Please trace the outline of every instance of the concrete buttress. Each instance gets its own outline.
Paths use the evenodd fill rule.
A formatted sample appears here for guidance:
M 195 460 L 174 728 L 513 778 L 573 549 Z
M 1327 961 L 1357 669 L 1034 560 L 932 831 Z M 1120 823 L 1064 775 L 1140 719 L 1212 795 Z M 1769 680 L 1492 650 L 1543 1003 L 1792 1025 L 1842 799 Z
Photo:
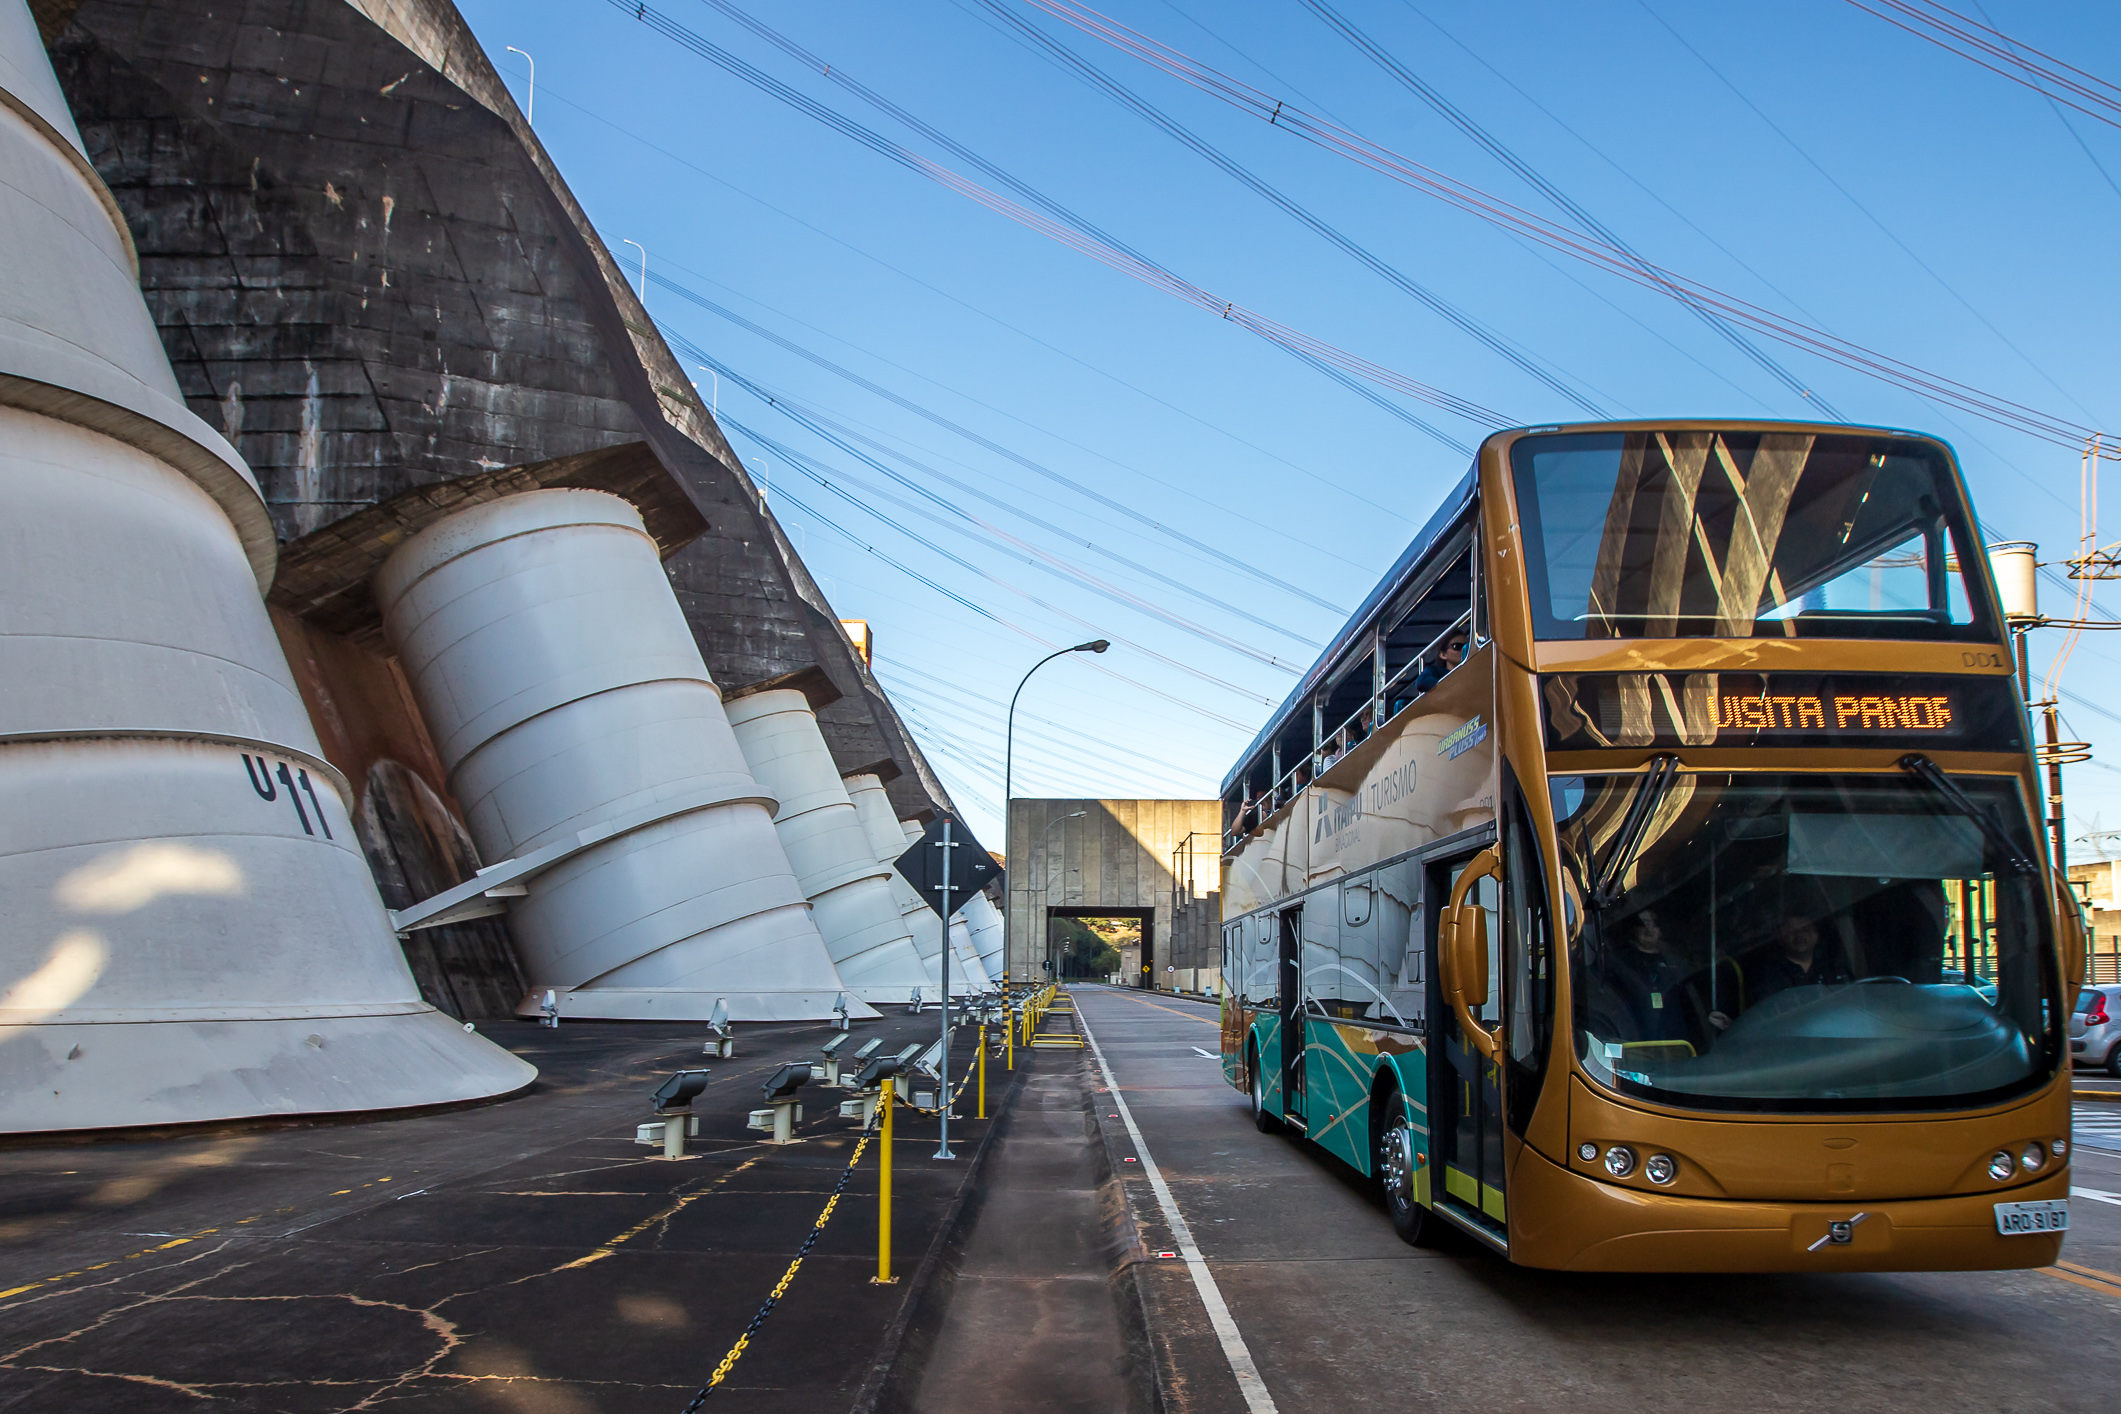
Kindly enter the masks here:
M 421 1001 L 353 832 L 349 784 L 326 762 L 259 594 L 275 566 L 274 532 L 253 476 L 230 445 L 187 408 L 136 282 L 135 253 L 115 203 L 86 157 L 29 11 L 21 0 L 0 0 L 0 504 L 0 837 L 0 1132 L 51 1131 L 429 1105 L 503 1094 L 529 1084 L 536 1071 Z
M 532 988 L 526 1014 L 546 988 L 558 992 L 561 1015 L 615 1019 L 705 1019 L 723 998 L 734 1020 L 820 1019 L 830 1015 L 842 984 L 772 822 L 777 800 L 753 778 L 639 514 L 625 499 L 598 490 L 528 490 L 457 512 L 407 540 L 383 565 L 374 582 L 387 636 L 399 655 L 482 857 L 498 863 L 553 848 L 565 856 L 532 877 L 509 915 Z
M 874 774 L 860 773 L 844 777 L 844 783 L 877 860 L 891 866 L 890 888 L 922 961 L 925 979 L 923 995 L 931 999 L 941 996 L 940 949 L 935 914 L 894 866 L 906 847 L 883 782 Z
M 800 885 L 811 901 L 814 920 L 849 992 L 870 1003 L 905 1000 L 912 987 L 926 985 L 926 973 L 911 932 L 890 887 L 893 870 L 876 856 L 803 692 L 781 688 L 743 696 L 727 705 L 728 720 L 754 776 L 779 799 L 774 824 Z

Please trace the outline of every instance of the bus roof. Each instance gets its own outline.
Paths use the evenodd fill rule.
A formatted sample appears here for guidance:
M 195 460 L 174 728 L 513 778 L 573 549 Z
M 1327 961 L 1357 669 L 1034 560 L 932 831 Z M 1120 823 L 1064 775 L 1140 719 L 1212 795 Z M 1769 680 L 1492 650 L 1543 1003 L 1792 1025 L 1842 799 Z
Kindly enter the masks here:
M 1468 471 L 1404 551 L 1244 751 L 1223 780 L 1220 793 L 1226 797 L 1257 754 L 1305 704 L 1350 645 L 1363 632 L 1394 594 L 1408 581 L 1430 551 L 1454 525 L 1473 498 L 1477 466 Z

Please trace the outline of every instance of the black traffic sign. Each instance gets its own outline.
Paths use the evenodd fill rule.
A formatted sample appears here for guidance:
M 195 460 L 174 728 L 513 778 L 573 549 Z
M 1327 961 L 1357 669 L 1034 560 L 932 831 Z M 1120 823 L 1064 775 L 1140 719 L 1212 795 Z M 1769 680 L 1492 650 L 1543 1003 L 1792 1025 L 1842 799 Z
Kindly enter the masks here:
M 968 902 L 970 897 L 1001 871 L 964 824 L 945 814 L 929 824 L 923 836 L 897 859 L 895 869 L 911 884 L 931 909 L 946 917 Z M 948 861 L 949 914 L 944 912 L 945 857 Z

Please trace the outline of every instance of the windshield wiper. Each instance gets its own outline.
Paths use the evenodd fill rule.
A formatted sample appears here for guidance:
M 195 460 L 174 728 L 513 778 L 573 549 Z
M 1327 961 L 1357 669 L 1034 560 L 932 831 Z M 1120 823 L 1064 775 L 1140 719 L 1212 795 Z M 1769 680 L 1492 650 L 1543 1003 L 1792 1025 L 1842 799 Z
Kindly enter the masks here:
M 1595 871 L 1589 899 L 1591 906 L 1602 911 L 1620 899 L 1622 891 L 1619 887 L 1641 847 L 1648 823 L 1676 779 L 1679 767 L 1678 757 L 1671 755 L 1651 757 L 1646 774 L 1638 787 L 1604 867 Z
M 2001 857 L 2003 869 L 2013 873 L 2028 874 L 2037 873 L 2037 863 L 2020 852 L 2017 843 L 1996 819 L 1991 810 L 1976 803 L 1931 760 L 1924 755 L 1911 753 L 1897 762 L 1901 769 L 1945 799 L 1955 810 L 1973 820 Z

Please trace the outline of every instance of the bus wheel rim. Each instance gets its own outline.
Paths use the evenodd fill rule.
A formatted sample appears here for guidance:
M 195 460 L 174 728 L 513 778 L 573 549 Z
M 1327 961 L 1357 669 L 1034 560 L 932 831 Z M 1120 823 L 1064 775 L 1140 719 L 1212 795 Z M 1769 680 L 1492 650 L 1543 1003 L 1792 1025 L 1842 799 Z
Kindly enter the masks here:
M 1409 1155 L 1410 1132 L 1404 1122 L 1391 1127 L 1387 1132 L 1382 1146 L 1387 1190 L 1394 1201 L 1403 1207 L 1412 1202 L 1412 1167 Z

